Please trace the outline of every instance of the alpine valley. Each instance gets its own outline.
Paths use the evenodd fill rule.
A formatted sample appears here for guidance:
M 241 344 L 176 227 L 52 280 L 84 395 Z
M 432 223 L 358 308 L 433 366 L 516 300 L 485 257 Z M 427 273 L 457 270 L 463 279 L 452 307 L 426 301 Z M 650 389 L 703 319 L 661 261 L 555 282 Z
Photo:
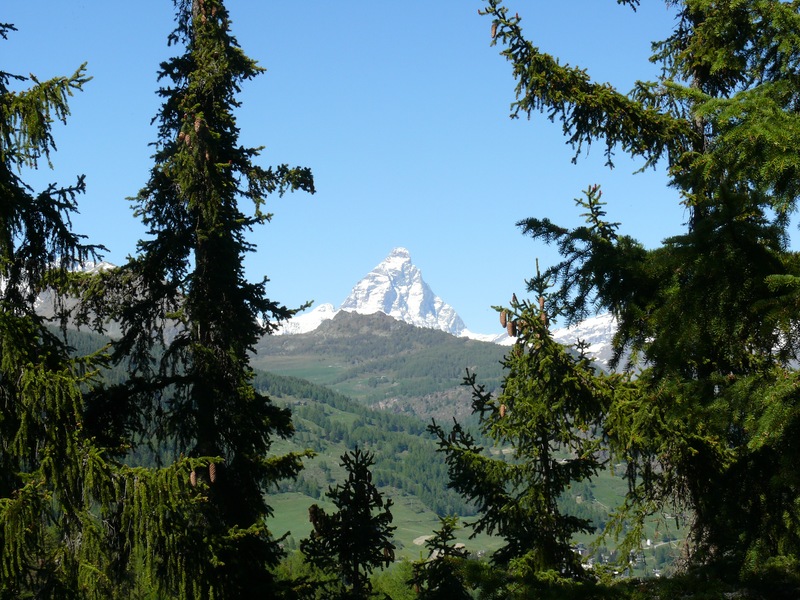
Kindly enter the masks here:
M 398 556 L 417 560 L 424 549 L 424 541 L 438 525 L 438 517 L 454 513 L 468 518 L 475 510 L 448 487 L 447 467 L 425 427 L 433 420 L 448 427 L 454 419 L 476 431 L 477 420 L 472 414 L 471 389 L 462 383 L 468 370 L 475 373 L 488 392 L 498 391 L 502 380 L 501 360 L 513 342 L 507 335 L 483 335 L 471 333 L 453 308 L 433 292 L 405 249 L 399 247 L 356 284 L 338 309 L 328 303 L 297 317 L 277 334 L 261 338 L 251 362 L 259 374 L 257 382 L 276 402 L 291 409 L 297 433 L 281 445 L 280 450 L 312 449 L 318 453 L 307 465 L 296 481 L 284 485 L 275 500 L 276 516 L 282 525 L 275 532 L 292 532 L 286 543 L 291 546 L 310 531 L 306 511 L 313 501 L 326 508 L 324 490 L 344 475 L 338 456 L 357 445 L 375 453 L 374 477 L 385 493 L 393 499 Z M 590 519 L 601 529 L 610 511 L 623 497 L 626 481 L 605 470 L 595 481 L 577 486 L 562 499 L 572 513 Z M 552 332 L 556 339 L 567 346 L 583 339 L 599 366 L 607 364 L 615 322 L 603 314 L 572 327 Z M 490 551 L 498 546 L 498 540 L 485 536 L 468 539 L 469 530 L 462 530 L 457 537 L 473 552 Z M 667 562 L 666 548 L 652 558 L 659 564 Z M 478 437 L 478 441 L 495 453 L 503 451 Z M 656 534 L 656 526 L 648 526 L 648 535 Z
M 437 296 L 426 282 L 405 248 L 395 248 L 387 257 L 355 285 L 337 311 L 332 304 L 323 304 L 308 313 L 297 316 L 276 335 L 264 337 L 257 346 L 253 364 L 258 370 L 301 378 L 326 387 L 376 409 L 412 416 L 428 421 L 432 418 L 439 420 L 466 419 L 471 412 L 471 392 L 462 383 L 467 370 L 476 373 L 489 392 L 498 388 L 503 377 L 500 362 L 514 339 L 505 334 L 476 334 L 468 330 L 454 308 Z M 603 314 L 571 328 L 554 331 L 555 339 L 566 345 L 573 345 L 579 338 L 588 343 L 590 356 L 604 367 L 610 357 L 610 342 L 614 330 L 613 321 Z
M 275 509 L 273 529 L 277 535 L 288 534 L 285 543 L 290 549 L 310 532 L 307 508 L 314 502 L 327 509 L 325 491 L 344 477 L 339 457 L 356 446 L 370 450 L 375 454 L 374 476 L 382 491 L 394 501 L 393 511 L 398 558 L 419 559 L 425 540 L 439 526 L 439 516 L 457 514 L 468 518 L 475 509 L 448 487 L 447 467 L 426 427 L 433 420 L 448 427 L 455 419 L 467 426 L 475 426 L 470 388 L 462 384 L 468 369 L 490 392 L 499 389 L 502 379 L 501 361 L 513 340 L 506 335 L 476 334 L 469 331 L 453 307 L 436 296 L 404 248 L 397 248 L 353 287 L 352 292 L 337 309 L 329 303 L 296 317 L 276 334 L 261 338 L 252 357 L 256 387 L 269 395 L 276 404 L 291 409 L 295 432 L 291 438 L 275 442 L 275 452 L 309 449 L 316 451 L 296 480 L 284 482 L 271 502 Z M 624 480 L 603 475 L 595 482 L 581 485 L 564 498 L 572 512 L 591 519 L 600 527 L 608 517 L 608 509 L 622 497 Z M 606 316 L 598 316 L 570 329 L 555 330 L 554 336 L 567 346 L 582 338 L 601 365 L 607 359 L 614 323 Z M 70 332 L 76 352 L 88 353 L 102 346 L 107 339 L 84 332 Z M 458 536 L 472 552 L 491 551 L 500 543 L 487 535 L 468 540 L 469 530 L 462 530 Z M 44 316 L 52 314 L 52 298 L 45 292 L 40 299 L 39 310 Z M 109 372 L 111 380 L 125 374 Z M 114 268 L 104 263 L 90 268 Z M 108 331 L 113 337 L 115 328 L 109 325 Z M 135 456 L 134 461 L 151 459 Z

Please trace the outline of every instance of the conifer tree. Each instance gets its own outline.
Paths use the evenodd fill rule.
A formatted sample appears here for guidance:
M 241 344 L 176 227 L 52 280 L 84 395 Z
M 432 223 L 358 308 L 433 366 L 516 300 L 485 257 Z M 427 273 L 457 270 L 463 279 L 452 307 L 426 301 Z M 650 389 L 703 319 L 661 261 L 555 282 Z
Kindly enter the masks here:
M 574 534 L 594 532 L 594 528 L 588 521 L 562 512 L 557 501 L 571 484 L 592 478 L 601 466 L 602 427 L 614 383 L 624 385 L 622 376 L 608 378 L 596 373 L 586 357 L 571 354 L 550 336 L 542 307 L 518 300 L 515 295 L 509 308 L 500 310 L 501 322 L 517 340 L 503 362 L 505 373 L 500 393 L 495 397 L 479 384 L 475 373 L 468 373 L 464 383 L 473 388 L 473 412 L 479 416 L 481 433 L 509 456 L 493 456 L 475 443 L 474 437 L 457 422 L 449 433 L 434 422 L 428 429 L 438 437 L 439 449 L 445 453 L 453 488 L 476 504 L 479 514 L 476 521 L 469 523 L 474 535 L 484 533 L 501 536 L 506 543 L 492 555 L 492 562 L 513 575 L 518 585 L 535 586 L 539 580 L 565 576 L 580 579 L 586 577 L 578 556 L 571 548 Z M 537 283 L 537 292 L 543 293 L 545 281 Z
M 394 559 L 394 545 L 391 538 L 395 527 L 390 525 L 393 518 L 391 511 L 392 499 L 384 499 L 373 482 L 370 468 L 374 463 L 374 455 L 357 447 L 351 452 L 345 453 L 341 458 L 341 464 L 347 472 L 347 481 L 329 489 L 326 495 L 336 505 L 337 511 L 329 515 L 317 505 L 312 505 L 309 511 L 314 530 L 309 538 L 301 541 L 301 550 L 312 563 L 336 579 L 342 586 L 335 596 L 354 600 L 369 598 L 372 591 L 370 575 L 376 567 L 388 566 Z
M 94 257 L 98 248 L 88 244 L 71 230 L 70 216 L 77 210 L 76 198 L 85 188 L 83 176 L 70 186 L 51 184 L 39 193 L 21 179 L 21 173 L 51 159 L 55 146 L 50 125 L 55 121 L 67 122 L 69 97 L 89 80 L 82 65 L 73 75 L 41 81 L 0 71 L 0 598 L 47 597 L 111 597 L 111 558 L 106 549 L 104 524 L 96 506 L 111 503 L 115 498 L 111 475 L 114 468 L 84 429 L 82 388 L 89 384 L 99 356 L 73 358 L 69 347 L 53 325 L 35 312 L 35 301 L 42 288 L 65 289 L 72 267 Z M 0 38 L 16 30 L 9 24 L 0 24 Z M 31 86 L 21 91 L 11 89 L 29 81 Z
M 429 551 L 429 556 L 414 563 L 414 576 L 411 582 L 419 598 L 425 600 L 469 600 L 473 597 L 468 588 L 464 571 L 467 558 L 467 553 L 463 546 L 454 544 L 455 532 L 458 528 L 458 518 L 454 516 L 440 517 L 440 528 L 434 532 L 433 536 L 425 542 L 425 546 Z
M 798 476 L 800 409 L 796 370 L 800 261 L 788 245 L 790 220 L 796 208 L 800 167 L 797 63 L 800 56 L 800 2 L 691 0 L 667 2 L 677 10 L 676 28 L 669 38 L 654 44 L 653 60 L 663 65 L 662 76 L 655 82 L 639 82 L 628 95 L 592 80 L 586 70 L 561 64 L 524 37 L 519 16 L 512 17 L 499 0 L 488 0 L 486 11 L 493 19 L 494 39 L 512 66 L 518 89 L 512 116 L 542 111 L 562 123 L 565 135 L 577 151 L 595 141 L 604 143 L 609 164 L 617 150 L 642 160 L 644 168 L 664 163 L 689 215 L 686 231 L 650 251 L 632 237 L 620 234 L 618 225 L 606 223 L 596 186 L 578 203 L 587 210 L 589 225 L 569 230 L 541 217 L 518 223 L 526 234 L 557 246 L 564 260 L 544 272 L 558 285 L 547 309 L 575 323 L 595 308 L 612 312 L 620 324 L 614 342 L 618 363 L 627 352 L 639 371 L 636 394 L 614 399 L 607 408 L 606 429 L 613 452 L 627 463 L 631 490 L 625 503 L 628 515 L 642 516 L 677 506 L 687 507 L 692 515 L 691 562 L 729 568 L 733 576 L 752 573 L 774 564 L 797 565 L 800 554 L 800 480 Z M 617 0 L 636 9 L 638 0 Z
M 263 72 L 241 49 L 230 32 L 229 14 L 221 0 L 176 0 L 177 24 L 169 45 L 183 47 L 184 53 L 161 64 L 160 78 L 168 83 L 158 91 L 164 102 L 157 117 L 158 137 L 150 179 L 134 200 L 136 213 L 148 228 L 147 238 L 138 243 L 138 255 L 87 290 L 86 301 L 98 319 L 111 317 L 122 325 L 122 336 L 114 347 L 114 359 L 130 363 L 130 378 L 123 386 L 104 389 L 104 397 L 119 399 L 130 418 L 123 424 L 135 442 L 154 441 L 157 456 L 179 455 L 172 471 L 182 473 L 182 481 L 170 480 L 171 495 L 147 499 L 160 521 L 138 526 L 129 547 L 143 555 L 144 567 L 164 596 L 196 599 L 266 597 L 277 594 L 270 571 L 283 553 L 265 522 L 272 510 L 264 497 L 271 485 L 300 471 L 302 454 L 270 455 L 273 440 L 292 435 L 291 414 L 254 389 L 249 357 L 257 340 L 294 312 L 266 297 L 265 281 L 253 284 L 244 277 L 243 256 L 255 248 L 245 238 L 250 229 L 271 219 L 263 209 L 267 195 L 295 190 L 315 191 L 309 169 L 282 166 L 265 169 L 253 163 L 261 149 L 240 146 L 234 113 L 241 84 Z M 252 212 L 246 213 L 241 201 L 252 202 Z M 159 471 L 142 470 L 143 478 Z

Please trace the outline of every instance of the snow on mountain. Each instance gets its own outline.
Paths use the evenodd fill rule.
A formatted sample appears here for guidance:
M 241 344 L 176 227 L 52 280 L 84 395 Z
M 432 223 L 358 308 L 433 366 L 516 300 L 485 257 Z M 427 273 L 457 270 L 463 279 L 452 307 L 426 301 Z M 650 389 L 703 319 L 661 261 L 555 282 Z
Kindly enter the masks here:
M 382 312 L 397 319 L 419 327 L 438 329 L 457 336 L 467 328 L 453 308 L 436 296 L 422 277 L 421 271 L 412 263 L 409 252 L 404 248 L 395 248 L 388 257 L 357 283 L 340 307 L 341 310 L 367 314 Z
M 476 333 L 466 329 L 462 331 L 459 337 L 464 337 L 475 340 L 493 343 L 500 345 L 510 346 L 514 344 L 516 338 L 512 338 L 505 332 L 498 334 L 488 334 Z
M 34 303 L 34 309 L 40 316 L 51 317 L 55 314 L 56 308 L 56 298 L 52 288 L 44 288 L 37 296 Z M 71 270 L 76 272 L 97 273 L 116 268 L 115 265 L 105 261 L 96 262 L 92 261 L 86 261 L 82 263 L 74 265 Z M 61 299 L 69 306 L 75 305 L 75 299 Z
M 117 268 L 114 264 L 106 261 L 101 261 L 97 262 L 91 261 L 86 261 L 72 269 L 75 271 L 89 273 L 97 273 L 110 270 Z
M 579 339 L 589 344 L 585 354 L 604 367 L 608 367 L 612 354 L 611 342 L 617 327 L 617 322 L 610 313 L 604 313 L 587 319 L 567 328 L 558 329 L 552 332 L 553 338 L 563 345 L 574 346 Z
M 309 312 L 294 316 L 290 321 L 280 326 L 277 332 L 279 334 L 293 334 L 306 333 L 317 329 L 323 322 L 333 318 L 338 311 L 336 311 L 333 304 L 326 303 L 316 307 Z
M 458 336 L 468 332 L 463 322 L 454 309 L 435 294 L 423 279 L 421 271 L 412 263 L 408 249 L 396 247 L 388 256 L 354 286 L 338 310 L 366 314 L 382 312 L 396 319 L 419 327 L 438 329 Z M 315 330 L 323 321 L 333 318 L 338 311 L 330 304 L 323 304 L 308 313 L 298 315 L 279 329 L 278 334 L 304 333 Z

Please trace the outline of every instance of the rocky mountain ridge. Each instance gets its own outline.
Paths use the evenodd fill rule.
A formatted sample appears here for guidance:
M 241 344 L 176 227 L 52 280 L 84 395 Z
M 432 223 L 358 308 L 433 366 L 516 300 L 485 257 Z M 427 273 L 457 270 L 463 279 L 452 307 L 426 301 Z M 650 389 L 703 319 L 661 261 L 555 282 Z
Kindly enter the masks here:
M 409 251 L 401 247 L 395 249 L 378 265 L 356 284 L 349 295 L 341 305 L 339 310 L 369 314 L 381 312 L 397 319 L 416 326 L 442 330 L 458 337 L 467 327 L 453 308 L 436 295 L 422 277 L 421 271 L 412 263 Z

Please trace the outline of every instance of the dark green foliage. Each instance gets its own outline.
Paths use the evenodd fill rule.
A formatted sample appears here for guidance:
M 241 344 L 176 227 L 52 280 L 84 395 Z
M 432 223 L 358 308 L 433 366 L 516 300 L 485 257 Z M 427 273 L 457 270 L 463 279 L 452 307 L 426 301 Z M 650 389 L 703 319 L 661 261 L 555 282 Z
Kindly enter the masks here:
M 347 472 L 347 481 L 329 489 L 326 495 L 338 509 L 330 515 L 316 505 L 312 505 L 308 512 L 314 529 L 310 538 L 301 541 L 300 548 L 310 561 L 340 582 L 343 587 L 335 592 L 336 597 L 358 599 L 370 597 L 372 588 L 369 575 L 377 567 L 387 566 L 393 562 L 395 546 L 392 542 L 392 499 L 384 500 L 373 481 L 370 469 L 374 462 L 373 454 L 357 449 L 343 455 L 341 464 Z
M 305 401 L 315 401 L 299 404 L 294 408 L 294 412 L 301 412 L 308 418 L 316 422 L 318 419 L 311 414 L 316 410 L 324 410 L 318 405 L 323 405 L 357 415 L 361 418 L 367 420 L 377 428 L 388 432 L 397 431 L 403 431 L 416 435 L 423 433 L 426 429 L 425 423 L 416 418 L 379 411 L 366 407 L 362 404 L 328 388 L 299 378 L 258 371 L 254 380 L 254 386 L 276 397 L 291 397 Z
M 413 573 L 413 567 L 412 563 L 406 560 L 402 560 L 393 564 L 388 568 L 373 575 L 372 579 L 374 591 L 378 597 L 387 597 L 393 600 L 414 600 L 418 597 L 409 584 L 411 578 Z
M 673 2 L 678 14 L 673 36 L 654 44 L 653 60 L 664 67 L 658 82 L 641 82 L 626 96 L 607 84 L 596 84 L 585 71 L 560 64 L 523 37 L 519 17 L 510 18 L 499 0 L 488 0 L 487 7 L 518 83 L 513 115 L 542 111 L 562 124 L 569 142 L 577 149 L 602 139 L 609 159 L 615 150 L 643 159 L 644 167 L 664 162 L 689 214 L 686 232 L 649 251 L 631 237 L 618 234 L 618 225 L 605 222 L 599 189 L 592 185 L 578 204 L 586 210 L 587 226 L 568 230 L 539 217 L 518 223 L 527 235 L 557 245 L 563 259 L 543 274 L 557 285 L 547 310 L 575 322 L 594 309 L 611 311 L 620 325 L 614 342 L 617 358 L 630 351 L 632 366 L 639 370 L 636 388 L 614 396 L 604 410 L 605 429 L 611 451 L 627 464 L 630 491 L 620 515 L 639 521 L 647 514 L 687 506 L 693 514 L 690 563 L 718 570 L 728 578 L 756 576 L 778 562 L 795 571 L 800 548 L 800 481 L 797 476 L 800 399 L 796 390 L 799 259 L 789 247 L 789 223 L 796 208 L 800 165 L 797 63 L 800 56 L 800 2 L 688 0 Z M 633 544 L 640 530 L 633 526 L 628 537 Z
M 429 552 L 429 557 L 414 564 L 414 576 L 412 582 L 419 598 L 430 600 L 467 600 L 473 597 L 468 590 L 465 582 L 464 565 L 467 554 L 464 548 L 452 543 L 455 538 L 454 532 L 458 527 L 458 517 L 441 517 L 440 522 L 440 527 L 425 544 Z
M 300 446 L 313 448 L 319 454 L 315 461 L 338 459 L 344 449 L 350 450 L 356 447 L 369 448 L 374 457 L 373 478 L 379 487 L 387 486 L 415 496 L 428 508 L 439 515 L 453 514 L 474 515 L 474 507 L 453 490 L 446 489 L 449 479 L 446 465 L 443 459 L 435 450 L 435 445 L 423 422 L 418 419 L 371 409 L 329 389 L 297 378 L 257 372 L 255 386 L 278 401 L 282 401 L 291 407 L 296 431 L 292 439 Z M 328 484 L 312 478 L 305 470 L 296 480 L 283 483 L 280 489 L 284 491 L 297 491 L 319 498 Z
M 182 568 L 182 545 L 200 516 L 198 493 L 188 485 L 188 470 L 208 466 L 208 461 L 182 459 L 164 469 L 154 470 L 127 467 L 116 460 L 124 451 L 130 424 L 139 416 L 127 414 L 124 395 L 108 396 L 99 384 L 99 373 L 108 372 L 105 345 L 94 340 L 74 348 L 65 341 L 67 332 L 59 332 L 33 309 L 37 294 L 47 288 L 55 298 L 55 318 L 63 326 L 72 321 L 64 296 L 85 285 L 90 277 L 69 272 L 71 268 L 95 257 L 95 248 L 85 244 L 70 230 L 70 214 L 76 210 L 75 195 L 84 189 L 82 178 L 76 186 L 62 188 L 52 185 L 37 195 L 15 175 L 14 168 L 35 167 L 42 156 L 49 158 L 51 116 L 62 120 L 68 115 L 65 100 L 72 90 L 80 89 L 86 79 L 81 68 L 73 77 L 37 82 L 26 92 L 12 93 L 5 87 L 11 75 L 0 76 L 3 125 L 0 183 L 2 190 L 0 229 L 0 277 L 2 284 L 0 391 L 0 593 L 3 598 L 124 598 L 151 593 L 151 572 L 174 583 L 175 596 L 199 595 L 199 589 Z
M 155 456 L 166 456 L 163 448 L 174 448 L 183 467 L 183 484 L 189 496 L 183 499 L 151 497 L 156 514 L 174 513 L 175 529 L 139 527 L 127 543 L 147 550 L 146 572 L 162 595 L 179 598 L 237 598 L 274 593 L 269 567 L 276 564 L 282 552 L 265 521 L 272 513 L 264 495 L 280 480 L 297 475 L 304 452 L 276 457 L 269 452 L 275 438 L 292 435 L 291 414 L 254 389 L 249 357 L 257 341 L 294 312 L 266 297 L 265 284 L 246 281 L 242 258 L 255 248 L 245 239 L 251 228 L 270 220 L 263 210 L 267 195 L 298 189 L 314 192 L 313 181 L 308 169 L 282 166 L 265 169 L 253 163 L 260 149 L 240 146 L 234 113 L 241 84 L 263 71 L 243 53 L 231 33 L 227 9 L 220 0 L 177 0 L 177 25 L 168 42 L 184 49 L 183 54 L 161 64 L 163 105 L 157 117 L 158 135 L 150 178 L 134 200 L 135 211 L 147 228 L 147 238 L 139 242 L 137 256 L 118 269 L 101 275 L 86 292 L 87 316 L 110 317 L 121 326 L 121 337 L 113 344 L 114 359 L 130 364 L 130 376 L 122 386 L 109 386 L 97 399 L 119 398 L 136 429 L 131 439 L 156 443 Z M 252 203 L 252 215 L 239 206 L 241 199 Z
M 88 81 L 82 66 L 72 76 L 40 81 L 31 76 L 28 90 L 13 92 L 9 86 L 29 79 L 0 71 L 0 598 L 49 597 L 111 597 L 115 552 L 106 544 L 105 511 L 96 510 L 117 500 L 112 479 L 116 467 L 83 429 L 84 405 L 81 390 L 91 383 L 93 370 L 101 361 L 101 356 L 75 357 L 63 339 L 35 311 L 35 297 L 44 288 L 66 289 L 69 282 L 69 268 L 95 256 L 96 249 L 71 231 L 70 217 L 77 209 L 76 196 L 85 190 L 82 176 L 75 185 L 63 187 L 53 184 L 37 193 L 17 175 L 26 168 L 37 168 L 40 158 L 48 159 L 55 146 L 50 127 L 55 120 L 65 122 L 69 113 L 67 99 Z M 0 35 L 5 39 L 14 26 L 0 23 Z
M 559 500 L 570 484 L 592 478 L 601 466 L 601 430 L 614 385 L 627 385 L 618 375 L 608 378 L 596 373 L 586 358 L 573 356 L 550 337 L 542 311 L 526 302 L 518 302 L 515 297 L 510 308 L 501 311 L 517 334 L 516 342 L 504 361 L 506 372 L 501 392 L 493 398 L 471 373 L 464 382 L 473 388 L 473 410 L 479 414 L 482 433 L 501 449 L 509 452 L 508 459 L 489 455 L 459 423 L 449 433 L 435 423 L 429 428 L 439 439 L 440 450 L 445 453 L 451 476 L 451 486 L 478 505 L 479 517 L 471 526 L 476 533 L 484 532 L 501 536 L 506 542 L 493 556 L 494 563 L 507 569 L 523 581 L 549 577 L 586 577 L 578 556 L 571 548 L 574 534 L 595 530 L 589 521 L 561 511 Z

